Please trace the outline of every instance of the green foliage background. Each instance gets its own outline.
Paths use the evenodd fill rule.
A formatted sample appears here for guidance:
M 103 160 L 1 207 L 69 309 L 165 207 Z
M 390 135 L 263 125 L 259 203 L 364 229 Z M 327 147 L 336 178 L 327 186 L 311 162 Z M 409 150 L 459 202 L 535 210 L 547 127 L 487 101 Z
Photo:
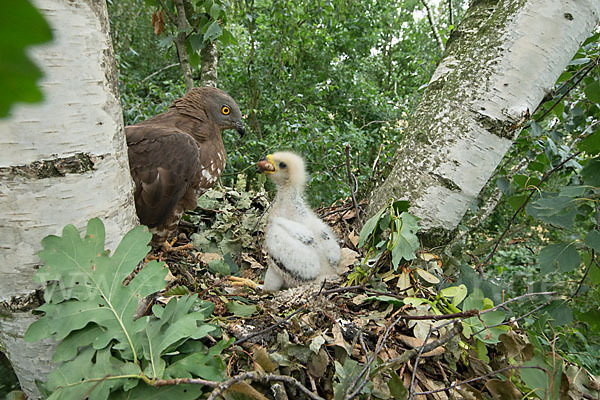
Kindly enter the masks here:
M 422 4 L 417 0 L 372 2 L 364 1 L 331 1 L 321 2 L 268 0 L 264 1 L 236 1 L 221 4 L 227 15 L 227 27 L 238 43 L 220 43 L 219 86 L 231 94 L 247 114 L 248 133 L 244 139 L 226 135 L 229 162 L 223 178 L 228 184 L 236 173 L 244 170 L 252 176 L 254 163 L 268 153 L 280 149 L 295 150 L 306 157 L 311 176 L 308 198 L 316 205 L 330 202 L 349 193 L 344 165 L 344 143 L 351 144 L 352 164 L 361 186 L 373 176 L 371 169 L 382 144 L 378 169 L 386 165 L 402 132 L 406 117 L 420 96 L 440 54 L 426 19 L 415 19 L 413 14 Z M 171 101 L 185 93 L 178 67 L 172 67 L 144 81 L 151 74 L 177 61 L 173 43 L 170 39 L 175 32 L 171 26 L 160 36 L 154 36 L 149 16 L 156 8 L 152 1 L 124 0 L 109 2 L 109 10 L 120 74 L 121 92 L 126 124 L 134 123 L 164 110 Z M 200 72 L 197 68 L 193 73 L 198 81 Z M 440 21 L 442 30 L 447 28 L 445 22 Z

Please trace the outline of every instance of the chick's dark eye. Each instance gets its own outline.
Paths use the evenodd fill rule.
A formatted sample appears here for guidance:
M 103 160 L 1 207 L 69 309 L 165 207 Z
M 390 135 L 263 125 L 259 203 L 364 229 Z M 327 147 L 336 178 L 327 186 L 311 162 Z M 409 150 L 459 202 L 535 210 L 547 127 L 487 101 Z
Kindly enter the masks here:
M 284 162 L 279 162 L 279 167 L 282 168 L 286 168 L 286 163 Z
M 226 115 L 230 114 L 231 110 L 228 106 L 222 106 L 221 113 L 222 111 L 222 114 Z

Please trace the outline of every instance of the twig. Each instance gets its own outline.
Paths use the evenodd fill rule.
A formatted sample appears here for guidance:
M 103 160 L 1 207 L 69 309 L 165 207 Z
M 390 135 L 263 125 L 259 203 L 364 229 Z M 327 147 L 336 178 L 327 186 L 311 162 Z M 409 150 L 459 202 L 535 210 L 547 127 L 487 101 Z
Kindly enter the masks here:
M 561 101 L 565 98 L 567 94 L 569 94 L 594 67 L 599 63 L 600 57 L 595 60 L 590 62 L 590 65 L 586 67 L 587 69 L 574 83 L 568 90 L 563 93 L 555 103 L 538 118 L 534 122 L 538 122 L 545 118 Z M 578 75 L 585 68 L 577 72 Z
M 185 384 L 193 384 L 204 385 L 209 386 L 215 388 L 221 383 L 216 381 L 212 381 L 196 378 L 176 378 L 172 379 L 157 379 L 153 385 L 156 387 L 167 386 Z
M 391 330 L 401 321 L 403 316 L 401 315 L 391 324 L 387 327 L 383 337 L 381 337 L 377 346 L 373 354 L 370 358 L 367 358 L 367 362 L 359 374 L 355 379 L 348 387 L 348 391 L 352 390 L 356 385 L 362 378 L 365 373 L 369 370 L 371 365 L 381 351 L 384 345 Z M 365 384 L 366 384 L 367 380 L 365 379 L 358 387 L 355 391 L 345 397 L 346 400 L 349 400 L 356 396 L 361 391 Z
M 490 309 L 479 312 L 476 310 L 468 310 L 461 313 L 449 314 L 445 316 L 429 315 L 431 316 L 412 316 L 402 315 L 397 318 L 386 330 L 372 357 L 368 358 L 365 366 L 356 379 L 348 388 L 353 389 L 362 378 L 366 372 L 370 370 L 370 366 L 374 361 L 383 347 L 391 329 L 402 319 L 448 319 L 451 315 L 454 319 L 459 318 L 464 318 L 484 314 L 505 306 L 506 304 L 528 297 L 536 295 L 552 295 L 556 292 L 539 292 L 525 294 L 506 301 Z M 456 322 L 452 330 L 447 333 L 444 337 L 429 343 L 425 343 L 417 349 L 413 349 L 405 352 L 400 356 L 387 362 L 384 367 L 388 368 L 394 365 L 404 363 L 413 358 L 418 356 L 419 352 L 425 353 L 443 345 L 455 336 L 462 332 L 462 324 Z M 349 400 L 358 395 L 368 380 L 364 379 L 354 391 L 344 399 Z M 431 330 L 432 333 L 454 322 L 449 320 L 448 322 Z M 536 312 L 540 307 L 530 313 Z M 415 393 L 414 396 L 421 394 Z
M 376 168 L 378 163 L 383 146 L 383 143 L 381 143 L 379 147 L 379 149 L 377 155 L 375 159 L 372 167 L 371 178 L 374 177 Z
M 329 294 L 343 292 L 356 290 L 360 290 L 371 293 L 388 296 L 396 298 L 400 300 L 404 300 L 404 298 L 397 294 L 389 292 L 384 292 L 368 288 L 361 285 L 355 285 L 357 286 L 341 287 L 329 289 L 323 292 L 324 295 Z M 410 287 L 402 289 L 398 292 L 405 292 L 411 289 L 413 289 Z
M 509 367 L 502 368 L 498 370 L 493 371 L 481 376 L 466 380 L 454 383 L 450 386 L 425 392 L 418 392 L 413 394 L 416 396 L 422 396 L 440 392 L 445 391 L 449 391 L 459 386 L 481 380 L 509 370 L 520 369 L 539 369 L 543 371 L 549 375 L 548 370 L 542 367 L 538 366 L 507 366 Z
M 311 391 L 294 378 L 290 376 L 286 376 L 273 374 L 260 374 L 257 372 L 248 372 L 233 377 L 217 385 L 208 398 L 208 400 L 215 400 L 224 391 L 236 383 L 249 379 L 255 381 L 263 381 L 268 382 L 273 381 L 280 382 L 284 382 L 295 386 L 308 397 L 313 400 L 324 400 L 324 399 Z
M 361 130 L 370 125 L 376 123 L 386 123 L 390 121 L 384 120 L 373 120 L 363 125 L 358 129 Z
M 440 361 L 441 360 L 437 360 L 437 364 L 441 374 L 442 374 L 444 381 L 446 382 L 448 381 L 448 377 L 444 370 L 444 369 Z
M 368 357 L 365 365 L 359 374 L 348 387 L 348 392 L 356 387 L 356 388 L 353 392 L 346 396 L 344 400 L 350 400 L 357 396 L 368 381 L 368 379 L 363 379 L 364 375 L 369 372 L 372 364 L 375 360 L 382 349 L 392 328 L 399 322 L 407 316 L 405 315 L 400 315 L 386 330 L 383 336 L 379 341 L 374 353 L 369 359 Z M 444 327 L 453 322 L 452 320 L 433 329 L 432 333 Z M 426 352 L 430 351 L 431 349 L 439 346 L 439 343 L 435 347 L 429 348 L 428 345 L 423 345 L 422 348 L 430 350 L 423 350 Z M 462 324 L 457 324 L 460 328 L 455 328 L 459 334 L 462 330 Z M 416 355 L 417 349 L 414 349 L 414 355 L 409 356 L 409 359 Z M 410 350 L 403 354 L 412 354 Z M 456 335 L 454 334 L 447 340 Z M 438 343 L 438 341 L 429 343 Z M 358 384 L 358 387 L 355 386 Z
M 352 199 L 356 214 L 359 224 L 359 228 L 362 228 L 363 224 L 360 216 L 358 203 L 356 199 L 356 194 L 358 187 L 358 183 L 355 176 L 351 171 L 350 162 L 350 145 L 346 143 L 345 147 L 346 161 L 346 166 L 349 182 Z M 356 185 L 353 189 L 353 182 Z
M 154 76 L 166 70 L 167 69 L 180 65 L 180 63 L 174 63 L 162 68 L 159 70 L 154 72 L 146 77 L 139 82 L 142 83 L 150 79 Z
M 364 341 L 363 337 L 363 333 L 362 328 L 359 332 L 359 341 L 364 352 L 366 357 L 368 354 L 368 349 Z
M 584 274 L 584 275 L 580 281 L 577 289 L 573 295 L 573 298 L 577 297 L 583 285 L 583 284 L 587 277 L 592 267 L 593 261 L 595 261 L 595 251 L 596 250 L 592 249 L 591 257 L 591 261 Z
M 444 336 L 428 343 L 425 343 L 417 348 L 406 351 L 401 355 L 393 359 L 387 361 L 381 368 L 393 368 L 397 365 L 402 364 L 417 356 L 418 352 L 426 353 L 446 344 L 453 338 L 462 332 L 463 328 L 462 323 L 457 321 L 454 324 L 453 328 L 447 332 Z M 442 325 L 433 329 L 432 328 L 432 333 L 444 327 L 453 321 Z
M 565 87 L 579 76 L 579 74 L 586 70 L 589 66 L 598 62 L 597 58 L 596 60 L 591 60 L 586 64 L 584 65 L 576 72 L 569 78 L 562 83 L 554 92 L 554 93 L 558 93 L 564 89 Z
M 239 345 L 255 337 L 263 335 L 286 323 L 286 322 L 299 313 L 307 308 L 308 302 L 301 306 L 295 311 L 282 320 L 266 328 L 248 335 L 241 338 L 235 341 L 232 345 Z
M 409 320 L 432 320 L 436 321 L 443 320 L 465 318 L 470 318 L 482 314 L 476 309 L 473 309 L 462 312 L 450 314 L 436 315 L 404 315 L 402 319 Z
M 327 212 L 327 213 L 320 216 L 322 218 L 324 218 L 330 215 L 338 213 L 343 213 L 342 217 L 345 213 L 353 208 L 353 206 L 347 206 L 349 207 L 340 208 Z
M 418 368 L 418 364 L 422 353 L 425 346 L 424 346 L 430 338 L 433 331 L 433 325 L 430 325 L 429 329 L 424 341 L 423 345 L 419 347 L 414 364 L 409 389 L 409 395 L 408 400 L 412 400 L 414 397 L 413 393 L 416 376 Z
M 427 17 L 431 27 L 433 35 L 439 47 L 442 52 L 444 51 L 444 44 L 435 23 L 432 11 L 429 5 L 426 0 L 421 0 L 421 1 L 425 8 L 426 9 Z
M 513 215 L 507 226 L 497 241 L 489 255 L 477 266 L 480 268 L 488 263 L 491 259 L 497 250 L 499 245 L 506 235 L 510 227 L 514 222 L 519 214 L 525 207 L 533 196 L 544 182 L 556 171 L 560 169 L 569 161 L 579 155 L 582 151 L 578 151 L 559 163 L 559 164 L 544 174 L 537 185 L 531 189 L 530 193 Z

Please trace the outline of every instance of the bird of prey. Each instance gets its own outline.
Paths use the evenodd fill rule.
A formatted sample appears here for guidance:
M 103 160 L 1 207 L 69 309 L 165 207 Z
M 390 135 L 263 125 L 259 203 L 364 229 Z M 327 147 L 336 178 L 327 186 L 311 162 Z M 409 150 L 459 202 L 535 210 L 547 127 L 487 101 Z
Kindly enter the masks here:
M 198 87 L 191 90 L 181 98 L 175 100 L 168 110 L 147 120 L 125 128 L 130 169 L 135 185 L 134 197 L 137 214 L 141 224 L 148 226 L 153 235 L 152 244 L 155 248 L 170 249 L 168 238 L 175 230 L 185 210 L 194 209 L 197 204 L 197 198 L 216 183 L 224 170 L 226 158 L 221 132 L 226 129 L 235 129 L 243 136 L 244 131 L 240 109 L 232 97 L 220 89 L 209 87 Z
M 274 291 L 337 276 L 336 269 L 340 260 L 341 252 L 335 236 L 331 228 L 316 216 L 304 200 L 304 189 L 306 177 L 303 159 L 294 153 L 286 152 L 278 152 L 268 156 L 258 163 L 259 170 L 267 175 L 276 184 L 277 192 L 265 232 L 265 241 L 269 257 L 268 268 L 264 281 L 263 290 Z

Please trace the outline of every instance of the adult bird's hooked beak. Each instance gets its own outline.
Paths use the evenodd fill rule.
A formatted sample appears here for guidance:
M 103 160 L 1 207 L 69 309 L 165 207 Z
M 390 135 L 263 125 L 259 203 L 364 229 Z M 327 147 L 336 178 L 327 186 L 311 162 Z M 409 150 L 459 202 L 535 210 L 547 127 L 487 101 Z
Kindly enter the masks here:
M 240 137 L 243 137 L 245 134 L 245 130 L 243 124 L 243 123 L 241 120 L 235 123 L 235 128 L 240 135 Z
M 267 174 L 271 174 L 275 172 L 276 170 L 275 163 L 272 155 L 267 155 L 266 158 L 258 162 L 257 166 L 259 170 L 259 172 Z

